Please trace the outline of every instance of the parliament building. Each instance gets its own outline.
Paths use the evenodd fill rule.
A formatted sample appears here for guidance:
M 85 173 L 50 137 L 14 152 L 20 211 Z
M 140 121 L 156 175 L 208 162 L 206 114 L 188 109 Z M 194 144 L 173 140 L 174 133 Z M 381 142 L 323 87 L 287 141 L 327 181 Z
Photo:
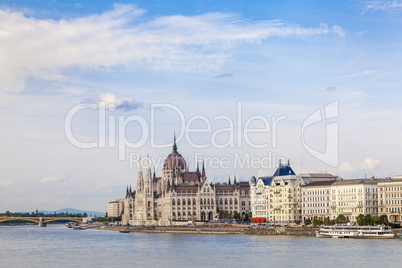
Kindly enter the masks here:
M 174 138 L 173 150 L 166 159 L 163 165 L 161 177 L 156 177 L 155 172 L 151 173 L 151 168 L 148 163 L 144 173 L 140 163 L 135 190 L 127 189 L 124 201 L 124 212 L 122 216 L 122 223 L 133 225 L 165 225 L 182 224 L 189 221 L 215 221 L 219 219 L 220 214 L 235 215 L 237 212 L 243 219 L 250 210 L 250 187 L 249 182 L 236 182 L 236 178 L 234 178 L 234 183 L 216 184 L 209 182 L 205 173 L 205 167 L 203 163 L 201 172 L 197 166 L 197 171 L 189 171 L 188 166 L 182 156 L 177 150 L 176 140 Z

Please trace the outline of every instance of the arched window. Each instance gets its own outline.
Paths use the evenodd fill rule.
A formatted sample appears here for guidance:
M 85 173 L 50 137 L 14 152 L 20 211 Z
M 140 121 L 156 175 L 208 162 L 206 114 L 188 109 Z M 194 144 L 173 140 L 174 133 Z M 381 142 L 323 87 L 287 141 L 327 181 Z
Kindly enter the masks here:
M 186 205 L 186 201 L 187 200 L 183 199 L 183 205 Z
M 209 206 L 210 202 L 210 199 L 208 198 L 207 203 Z
M 172 205 L 175 205 L 175 199 L 172 200 Z
M 220 205 L 224 204 L 223 203 L 223 200 L 221 198 L 220 200 Z
M 178 206 L 179 205 L 181 205 L 180 200 L 179 198 L 177 201 Z
M 193 199 L 193 205 L 196 205 L 196 199 Z

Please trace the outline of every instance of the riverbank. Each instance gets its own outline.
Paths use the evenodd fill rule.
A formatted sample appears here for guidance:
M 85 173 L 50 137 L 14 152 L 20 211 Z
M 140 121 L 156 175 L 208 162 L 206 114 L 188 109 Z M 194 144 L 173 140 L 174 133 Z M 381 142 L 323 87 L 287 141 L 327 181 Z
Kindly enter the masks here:
M 133 227 L 111 226 L 101 226 L 100 229 L 117 231 L 130 230 L 130 232 L 155 233 L 174 233 L 197 234 L 235 234 L 258 235 L 291 235 L 314 236 L 315 232 L 318 228 L 255 228 L 249 228 L 245 227 L 241 228 L 237 227 L 222 227 L 224 228 L 216 227 L 155 227 L 151 228 L 141 227 Z
M 276 228 L 258 228 L 236 227 L 170 227 L 134 227 L 112 226 L 100 226 L 99 229 L 115 231 L 124 231 L 129 230 L 130 232 L 153 233 L 166 233 L 189 234 L 232 234 L 255 235 L 283 235 L 306 236 L 315 236 L 316 232 L 320 228 L 314 228 L 310 227 L 306 228 L 286 228 L 282 227 Z M 393 229 L 393 234 L 394 232 L 396 238 L 398 233 L 401 233 L 401 229 Z

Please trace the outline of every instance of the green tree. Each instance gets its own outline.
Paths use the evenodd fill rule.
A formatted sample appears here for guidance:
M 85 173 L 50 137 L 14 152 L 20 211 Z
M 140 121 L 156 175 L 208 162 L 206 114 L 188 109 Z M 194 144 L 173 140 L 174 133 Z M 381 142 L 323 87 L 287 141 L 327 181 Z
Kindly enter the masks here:
M 250 212 L 246 212 L 245 215 L 245 221 L 249 221 L 250 216 L 251 218 L 251 213 Z
M 307 218 L 307 219 L 304 220 L 304 224 L 306 225 L 310 225 L 311 224 L 311 220 Z
M 357 217 L 357 224 L 361 226 L 364 225 L 364 220 L 365 216 L 363 214 L 359 214 Z
M 233 216 L 234 219 L 240 219 L 240 214 L 236 211 L 234 211 Z
M 224 213 L 226 213 L 222 210 L 218 210 L 219 218 L 219 219 L 223 219 L 224 217 Z
M 379 224 L 384 225 L 389 225 L 388 219 L 386 215 L 381 215 L 379 218 Z
M 371 215 L 372 214 L 368 214 L 364 216 L 364 225 L 372 225 L 373 223 L 373 219 Z
M 224 218 L 227 219 L 228 219 L 230 215 L 228 211 L 226 210 L 224 213 Z
M 380 217 L 379 216 L 375 216 L 374 218 L 373 216 L 373 225 L 378 225 L 380 221 Z
M 347 221 L 347 217 L 346 219 L 345 215 L 341 214 L 340 213 L 336 219 L 336 223 L 338 224 L 342 222 L 346 222 Z

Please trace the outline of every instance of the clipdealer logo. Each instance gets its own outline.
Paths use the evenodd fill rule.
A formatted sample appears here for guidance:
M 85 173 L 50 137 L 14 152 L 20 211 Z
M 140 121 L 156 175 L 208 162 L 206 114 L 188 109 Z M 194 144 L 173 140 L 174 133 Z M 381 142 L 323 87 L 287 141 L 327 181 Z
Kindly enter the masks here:
M 167 103 L 160 103 L 150 104 L 150 110 L 149 117 L 136 114 L 130 115 L 117 115 L 110 112 L 107 116 L 107 111 L 114 112 L 116 107 L 113 103 L 106 106 L 105 102 L 100 101 L 99 103 L 81 103 L 72 107 L 67 113 L 65 119 L 65 134 L 68 141 L 73 145 L 81 149 L 102 148 L 118 148 L 118 159 L 124 161 L 129 149 L 139 149 L 148 143 L 152 149 L 169 148 L 174 143 L 160 144 L 156 142 L 156 124 L 159 111 L 168 111 L 176 114 L 176 119 L 180 124 L 180 128 L 177 134 L 177 140 L 185 139 L 188 145 L 195 149 L 215 148 L 219 149 L 232 148 L 243 148 L 244 144 L 248 148 L 265 150 L 268 154 L 263 157 L 252 156 L 249 152 L 237 152 L 231 157 L 209 157 L 210 168 L 230 168 L 235 166 L 242 168 L 274 168 L 280 160 L 286 159 L 266 149 L 270 148 L 275 149 L 278 144 L 278 130 L 281 122 L 287 119 L 287 115 L 272 116 L 268 118 L 262 115 L 254 115 L 244 119 L 242 102 L 237 102 L 236 111 L 236 116 L 233 118 L 227 115 L 219 115 L 209 118 L 204 115 L 196 115 L 189 117 L 177 106 Z M 335 101 L 317 110 L 305 119 L 301 127 L 301 142 L 305 150 L 318 160 L 333 167 L 338 166 L 339 150 L 339 125 L 336 120 L 339 116 L 339 102 Z M 98 113 L 98 137 L 91 141 L 87 142 L 82 141 L 74 135 L 72 128 L 74 116 L 81 111 L 90 109 Z M 305 131 L 311 126 L 319 123 L 326 123 L 325 152 L 321 152 L 313 148 L 306 142 Z M 126 129 L 131 122 L 139 125 L 137 131 L 139 138 L 134 142 L 129 140 L 126 136 Z M 202 144 L 192 139 L 191 134 L 195 133 L 209 135 L 209 140 Z M 139 153 L 130 152 L 130 164 L 141 159 Z M 197 153 L 194 157 L 195 162 L 200 161 L 201 154 Z M 201 122 L 205 126 L 202 128 L 193 126 Z M 257 122 L 260 128 L 252 127 Z M 157 165 L 161 160 L 152 161 Z M 260 138 L 254 138 L 256 133 Z M 203 155 L 202 159 L 209 159 Z M 223 139 L 221 133 L 227 138 Z M 221 135 L 220 140 L 216 137 Z M 313 135 L 320 135 L 318 132 Z

